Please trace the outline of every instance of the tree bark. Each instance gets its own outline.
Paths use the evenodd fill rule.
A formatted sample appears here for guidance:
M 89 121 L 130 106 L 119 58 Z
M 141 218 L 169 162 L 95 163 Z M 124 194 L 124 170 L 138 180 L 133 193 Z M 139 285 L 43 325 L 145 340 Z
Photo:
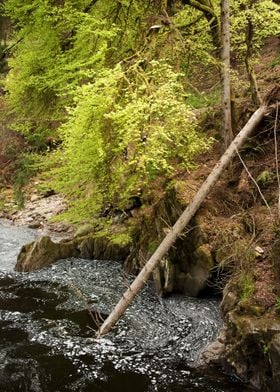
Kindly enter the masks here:
M 250 84 L 250 88 L 251 92 L 252 100 L 255 105 L 260 105 L 261 101 L 258 90 L 256 77 L 252 63 L 253 51 L 253 41 L 254 31 L 253 24 L 250 18 L 247 19 L 246 40 L 246 50 L 245 61 L 246 69 L 247 71 Z
M 97 333 L 97 337 L 101 337 L 108 333 L 123 314 L 146 282 L 160 261 L 166 254 L 195 214 L 206 197 L 218 180 L 224 170 L 230 162 L 238 149 L 243 145 L 245 141 L 262 119 L 267 109 L 267 105 L 263 104 L 252 116 L 225 152 L 196 194 L 192 202 L 187 207 L 151 257 L 122 297 L 119 302 L 103 324 Z
M 222 135 L 224 143 L 225 149 L 229 146 L 233 138 L 232 126 L 231 103 L 231 97 L 230 74 L 230 21 L 230 0 L 222 0 L 221 5 L 221 25 L 222 37 L 221 60 L 221 64 L 222 68 L 221 73 L 223 89 L 222 92 L 222 104 L 224 117 L 224 121 Z

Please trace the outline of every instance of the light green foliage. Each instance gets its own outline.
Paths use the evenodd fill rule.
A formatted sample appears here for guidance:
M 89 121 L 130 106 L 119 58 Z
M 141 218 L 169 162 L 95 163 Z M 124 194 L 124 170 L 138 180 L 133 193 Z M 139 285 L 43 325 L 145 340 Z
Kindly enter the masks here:
M 269 353 L 269 346 L 267 344 L 263 344 L 262 348 L 263 352 L 264 355 L 268 355 Z
M 180 59 L 181 69 L 188 75 L 193 70 L 193 66 L 200 64 L 209 65 L 217 65 L 217 58 L 213 55 L 214 49 L 209 24 L 200 11 L 193 7 L 188 6 L 179 11 L 173 18 L 173 22 L 176 27 L 177 34 L 180 33 L 178 37 L 177 50 L 180 49 L 181 58 Z
M 240 0 L 232 2 L 232 15 L 231 19 L 232 41 L 232 48 L 242 55 L 246 49 L 245 43 L 246 39 L 245 37 L 248 20 L 252 21 L 254 31 L 253 40 L 253 46 L 256 52 L 260 49 L 264 39 L 271 36 L 279 35 L 280 31 L 280 6 L 275 3 L 271 0 L 261 0 L 257 1 L 245 0 Z
M 206 141 L 197 131 L 196 121 L 191 110 L 216 103 L 216 93 L 204 96 L 189 83 L 188 77 L 202 67 L 204 73 L 210 72 L 217 65 L 219 12 L 219 0 L 202 2 L 211 8 L 210 13 L 213 17 L 209 19 L 201 7 L 189 6 L 184 2 L 112 0 L 103 1 L 79 0 L 5 0 L 5 11 L 16 25 L 9 65 L 11 69 L 5 82 L 8 102 L 15 116 L 14 129 L 21 132 L 35 151 L 46 151 L 43 146 L 49 136 L 54 136 L 62 141 L 61 149 L 46 158 L 51 167 L 56 187 L 67 196 L 70 206 L 68 218 L 74 221 L 92 219 L 104 205 L 124 210 L 129 204 L 129 199 L 146 191 L 157 177 L 162 176 L 168 179 L 178 170 L 192 167 L 195 155 L 208 147 L 210 140 Z M 232 34 L 235 48 L 242 49 L 248 16 L 254 18 L 255 33 L 254 38 L 256 48 L 268 34 L 279 32 L 279 7 L 269 0 L 259 1 L 251 7 L 248 0 L 239 0 L 233 3 Z M 168 15 L 165 11 L 169 6 L 174 9 Z
M 275 307 L 279 312 L 280 308 L 280 297 L 277 297 L 275 305 Z
M 209 142 L 197 134 L 195 120 L 185 101 L 183 88 L 179 80 L 180 76 L 164 61 L 152 61 L 144 72 L 141 63 L 136 63 L 127 70 L 123 70 L 119 64 L 115 68 L 100 72 L 94 83 L 89 83 L 79 88 L 75 99 L 76 105 L 69 110 L 69 121 L 62 126 L 61 131 L 64 137 L 64 149 L 61 154 L 61 166 L 56 171 L 58 189 L 63 191 L 74 200 L 74 209 L 91 215 L 105 204 L 112 204 L 120 209 L 125 208 L 130 197 L 137 195 L 146 188 L 159 175 L 171 175 L 177 167 L 192 167 L 194 155 L 208 148 Z
M 253 293 L 255 288 L 254 279 L 250 275 L 243 273 L 242 272 L 241 279 L 241 300 L 245 300 L 250 298 L 251 297 Z
M 115 233 L 108 238 L 110 238 L 112 243 L 116 245 L 124 246 L 128 245 L 132 243 L 132 238 L 130 234 L 131 233 L 125 232 L 121 232 L 119 233 Z M 126 229 L 127 231 L 127 228 Z
M 191 66 L 199 61 L 211 61 L 212 57 L 207 53 L 211 51 L 211 40 L 206 20 L 202 18 L 200 12 L 191 7 L 187 7 L 172 18 L 172 23 L 156 32 L 150 29 L 153 22 L 161 24 L 160 11 L 165 2 L 155 1 L 134 2 L 128 1 L 102 1 L 68 0 L 54 2 L 50 0 L 25 1 L 17 0 L 5 0 L 5 12 L 18 24 L 14 39 L 13 57 L 8 61 L 11 69 L 5 84 L 11 106 L 17 114 L 17 130 L 24 124 L 24 129 L 33 134 L 35 128 L 48 129 L 52 132 L 54 122 L 65 120 L 65 105 L 70 105 L 77 86 L 89 82 L 94 82 L 96 76 L 103 67 L 113 67 L 121 60 L 132 57 L 136 58 L 139 56 L 148 60 L 165 58 L 178 69 L 188 72 Z
M 275 174 L 273 172 L 266 170 L 264 171 L 263 171 L 257 176 L 256 181 L 258 184 L 264 187 L 267 186 L 272 183 L 275 179 Z
M 203 93 L 195 92 L 189 92 L 187 95 L 187 101 L 190 106 L 195 109 L 210 107 L 214 106 L 215 104 L 219 104 L 220 100 L 220 91 L 218 90 L 213 90 L 206 94 L 202 92 Z
M 149 242 L 148 245 L 148 250 L 150 254 L 153 254 L 156 250 L 159 244 L 154 240 L 153 240 Z
M 117 34 L 113 25 L 109 30 L 104 28 L 105 22 L 93 15 L 81 11 L 84 1 L 66 1 L 63 7 L 54 4 L 50 1 L 39 1 L 28 4 L 15 0 L 7 0 L 6 5 L 6 10 L 17 22 L 21 28 L 14 39 L 19 41 L 15 47 L 14 55 L 10 60 L 11 71 L 6 79 L 6 87 L 9 92 L 9 100 L 12 107 L 21 115 L 20 123 L 24 115 L 24 124 L 30 125 L 30 120 L 37 122 L 60 119 L 64 115 L 63 107 L 71 98 L 73 91 L 80 82 L 93 76 L 93 66 L 96 73 L 102 67 L 107 49 L 107 42 Z

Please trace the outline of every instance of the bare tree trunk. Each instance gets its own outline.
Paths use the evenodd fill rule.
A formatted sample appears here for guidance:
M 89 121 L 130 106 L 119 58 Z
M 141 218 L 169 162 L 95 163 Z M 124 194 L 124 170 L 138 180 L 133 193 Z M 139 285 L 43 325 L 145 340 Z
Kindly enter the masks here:
M 252 100 L 255 105 L 260 105 L 261 101 L 258 90 L 256 77 L 253 66 L 252 67 L 253 45 L 253 37 L 254 33 L 253 24 L 250 18 L 249 17 L 247 21 L 246 38 L 246 50 L 245 61 L 246 69 L 247 71 L 250 84 L 250 88 L 251 92 Z
M 233 138 L 232 127 L 231 104 L 231 98 L 230 75 L 230 21 L 230 0 L 221 0 L 221 27 L 222 33 L 221 38 L 222 42 L 221 55 L 222 70 L 221 72 L 223 88 L 222 95 L 222 104 L 224 116 L 224 121 L 222 134 L 224 143 L 225 149 L 229 146 Z
M 238 149 L 243 145 L 245 141 L 262 119 L 267 109 L 267 107 L 264 103 L 252 116 L 230 145 L 196 194 L 192 202 L 187 207 L 151 257 L 122 297 L 119 302 L 100 328 L 96 337 L 100 337 L 108 333 L 123 314 L 134 298 L 149 278 L 151 274 L 182 232 L 191 219 L 195 214 L 206 197 L 218 180 L 224 170 L 230 162 Z

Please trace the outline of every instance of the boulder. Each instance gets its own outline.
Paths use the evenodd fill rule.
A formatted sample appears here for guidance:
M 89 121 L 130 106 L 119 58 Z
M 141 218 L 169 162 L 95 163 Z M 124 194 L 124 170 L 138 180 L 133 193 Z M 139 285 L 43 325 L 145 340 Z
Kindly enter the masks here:
M 93 237 L 89 237 L 84 239 L 83 239 L 81 243 L 79 244 L 80 256 L 81 258 L 88 259 L 94 259 L 94 246 L 95 240 Z
M 85 225 L 79 226 L 74 235 L 74 238 L 83 237 L 89 234 L 95 233 L 96 229 L 93 225 L 87 224 L 83 224 Z
M 73 257 L 79 257 L 87 259 L 123 261 L 128 257 L 130 250 L 130 245 L 122 245 L 113 243 L 112 241 L 105 237 L 94 237 L 90 236 L 79 237 L 72 240 L 61 240 L 59 243 L 53 242 L 49 236 L 40 237 L 33 242 L 23 246 L 19 254 L 15 268 L 16 271 L 23 272 L 28 272 L 45 267 L 57 261 L 58 260 Z
M 256 388 L 264 392 L 275 392 L 280 390 L 280 323 L 279 316 L 272 311 L 261 316 L 257 316 L 244 314 L 240 314 L 236 309 L 227 314 L 225 349 L 222 355 L 225 362 L 241 380 L 248 382 Z
M 237 292 L 232 288 L 230 284 L 229 284 L 225 286 L 223 294 L 223 298 L 221 303 L 220 306 L 223 314 L 227 314 L 228 313 L 235 308 L 238 303 L 239 300 Z
M 222 357 L 225 347 L 225 345 L 221 342 L 217 340 L 213 342 L 212 342 L 206 346 L 201 355 L 200 359 L 203 363 L 207 365 L 211 364 L 220 363 L 221 355 Z
M 273 380 L 272 392 L 276 392 L 280 391 L 280 334 L 275 334 L 277 335 L 274 335 L 268 347 L 268 352 L 270 361 Z
M 130 252 L 130 245 L 122 245 L 113 243 L 111 240 L 105 237 L 93 237 L 89 236 L 81 239 L 81 241 L 79 245 L 80 257 L 88 259 L 105 260 L 124 261 L 128 256 Z
M 75 241 L 71 241 L 58 243 L 53 242 L 49 236 L 40 237 L 33 242 L 23 246 L 18 256 L 16 265 L 14 270 L 21 272 L 28 272 L 36 270 L 47 266 L 51 264 L 60 259 L 64 259 L 70 257 L 75 257 L 79 256 L 79 251 L 77 247 L 77 243 Z

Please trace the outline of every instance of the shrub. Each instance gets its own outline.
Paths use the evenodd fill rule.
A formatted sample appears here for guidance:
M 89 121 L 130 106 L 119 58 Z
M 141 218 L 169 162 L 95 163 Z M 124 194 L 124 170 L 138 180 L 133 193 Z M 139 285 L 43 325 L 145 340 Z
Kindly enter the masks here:
M 125 71 L 119 64 L 113 69 L 104 70 L 97 75 L 95 82 L 86 84 L 79 88 L 75 99 L 76 105 L 69 109 L 69 120 L 61 127 L 64 143 L 60 158 L 60 167 L 55 171 L 57 188 L 65 193 L 74 202 L 73 206 L 79 214 L 86 210 L 92 214 L 104 205 L 112 205 L 121 209 L 125 208 L 130 198 L 140 194 L 159 175 L 172 175 L 178 167 L 188 169 L 194 166 L 193 161 L 194 156 L 208 147 L 211 142 L 197 132 L 195 119 L 185 100 L 180 78 L 165 61 L 152 61 L 144 71 L 138 62 Z

